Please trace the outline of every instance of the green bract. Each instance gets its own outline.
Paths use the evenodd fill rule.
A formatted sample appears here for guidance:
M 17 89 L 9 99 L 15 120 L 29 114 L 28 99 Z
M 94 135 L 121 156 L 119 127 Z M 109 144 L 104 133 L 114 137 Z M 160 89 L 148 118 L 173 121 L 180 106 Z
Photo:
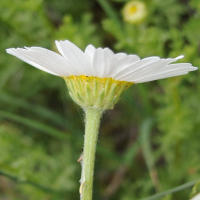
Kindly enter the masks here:
M 94 108 L 102 110 L 113 109 L 114 105 L 117 103 L 124 93 L 133 83 L 129 82 L 121 81 L 117 81 L 111 78 L 106 78 L 88 77 L 83 75 L 81 76 L 76 76 L 64 77 L 65 80 L 71 97 L 75 102 L 83 108 Z

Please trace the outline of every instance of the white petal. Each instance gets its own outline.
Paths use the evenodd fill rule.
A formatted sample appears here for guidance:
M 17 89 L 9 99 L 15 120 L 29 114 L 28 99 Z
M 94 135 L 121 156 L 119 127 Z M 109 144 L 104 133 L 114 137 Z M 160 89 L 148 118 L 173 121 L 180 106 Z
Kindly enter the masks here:
M 175 70 L 180 69 L 180 70 L 183 69 L 190 68 L 192 69 L 188 71 L 193 71 L 199 68 L 195 67 L 193 67 L 191 63 L 178 63 L 176 64 L 172 64 L 164 66 L 158 70 L 157 71 L 156 73 L 164 73 L 166 72 Z
M 103 48 L 94 49 L 92 45 L 89 45 L 86 49 L 87 54 L 90 54 L 91 59 L 92 63 L 92 68 L 93 76 L 105 78 L 103 77 L 110 77 L 110 75 L 113 69 L 112 67 L 114 67 L 113 64 L 114 61 L 112 61 L 115 55 L 109 48 L 107 48 L 101 49 Z
M 96 48 L 92 45 L 91 44 L 87 46 L 85 50 L 85 54 L 88 55 L 89 59 L 90 57 L 91 64 L 93 61 L 93 59 Z
M 128 75 L 122 78 L 126 79 L 131 78 L 135 80 L 136 79 L 145 78 L 152 75 L 153 74 L 157 73 L 159 69 L 162 69 L 162 67 L 167 65 L 168 64 L 177 60 L 178 59 L 162 59 L 158 60 L 154 62 L 144 66 L 141 68 L 135 71 L 134 72 L 134 73 Z
M 16 52 L 16 49 L 12 48 L 13 49 L 9 48 L 11 49 L 6 49 L 6 52 L 16 57 L 29 64 L 41 70 L 54 75 L 58 76 L 58 74 L 54 73 L 51 71 L 50 71 L 43 67 L 39 65 L 38 64 L 31 61 L 23 56 L 20 56 L 20 54 Z
M 93 65 L 93 76 L 94 76 L 98 77 L 103 78 L 104 66 L 105 59 L 104 57 L 104 53 L 102 48 L 98 48 L 95 52 L 94 54 Z
M 157 76 L 149 78 L 138 80 L 140 81 L 136 81 L 133 83 L 139 83 L 148 82 L 161 79 L 173 77 L 187 74 L 189 73 L 184 71 L 183 72 L 175 73 L 169 73 L 168 75 L 166 74 L 162 76 Z M 131 80 L 130 82 L 132 82 Z
M 191 199 L 189 200 L 200 200 L 200 193 L 196 195 Z
M 132 80 L 132 81 L 137 83 L 138 82 L 146 82 L 146 80 L 155 80 L 164 78 L 169 77 L 177 76 L 178 73 L 179 75 L 188 73 L 189 71 L 193 71 L 197 69 L 196 67 L 192 67 L 191 64 L 187 63 L 180 63 L 178 64 L 174 64 L 165 66 L 165 69 L 161 70 L 161 69 L 155 73 L 151 75 L 137 79 L 132 78 Z M 131 81 L 131 78 L 127 80 Z
M 104 50 L 103 48 L 104 58 L 104 66 L 103 75 L 101 76 L 106 77 L 112 77 L 114 71 L 116 66 L 115 67 L 116 63 L 116 58 L 115 60 L 114 55 L 113 50 L 112 52 L 109 48 L 105 48 Z
M 122 71 L 126 71 L 127 73 L 127 68 L 131 65 L 139 61 L 141 59 L 136 55 L 129 55 L 120 60 L 118 64 L 118 68 L 116 74 L 114 74 L 114 77 L 117 77 L 121 76 L 122 72 Z
M 55 67 L 58 68 L 58 69 L 63 71 L 64 74 L 65 70 L 69 75 L 81 75 L 79 71 L 72 65 L 71 64 L 69 61 L 60 55 L 54 52 L 44 48 L 38 47 L 31 47 L 29 48 L 25 47 L 26 49 L 38 52 L 39 53 L 41 53 L 41 55 L 46 56 L 48 55 L 50 57 L 54 57 L 59 61 L 62 63 L 58 66 Z
M 124 58 L 128 56 L 127 55 L 126 53 L 119 53 L 115 54 L 115 56 L 118 62 Z
M 92 76 L 94 76 L 93 62 L 94 56 L 96 49 L 93 45 L 91 45 L 91 44 L 87 46 L 85 50 L 85 56 L 87 56 L 90 61 L 90 63 L 91 65 L 87 67 L 90 67 L 91 75 Z
M 91 64 L 89 60 L 88 56 L 87 56 L 75 45 L 69 41 L 67 40 L 63 41 L 59 41 L 61 42 L 56 41 L 56 45 L 61 54 L 77 69 L 80 73 L 84 75 L 91 76 Z
M 151 67 L 153 68 L 145 69 L 145 72 L 143 73 L 143 77 L 148 76 L 153 74 L 161 69 L 166 66 L 170 66 L 167 64 L 169 64 L 178 60 L 179 59 L 183 58 L 185 56 L 180 55 L 182 56 L 179 56 L 175 58 L 161 59 L 160 62 L 157 63 L 157 66 Z
M 68 64 L 62 56 L 46 49 L 45 49 L 38 47 L 33 47 L 38 50 L 37 51 L 30 48 L 26 49 L 19 48 L 15 49 L 14 48 L 10 49 L 7 49 L 7 53 L 11 54 L 32 65 L 37 68 L 49 73 L 60 76 L 68 76 L 70 75 L 68 69 Z M 45 50 L 45 54 L 44 52 Z
M 106 71 L 105 73 L 104 71 L 104 77 L 113 78 L 114 74 L 116 74 L 118 67 L 118 63 L 116 57 L 114 57 L 110 60 L 110 64 Z
M 128 75 L 123 77 L 124 80 L 128 80 L 132 79 L 133 80 L 137 80 L 142 78 L 143 79 L 148 77 L 152 75 L 154 75 L 159 72 L 159 70 L 163 72 L 163 68 L 167 67 L 169 71 L 171 69 L 168 67 L 172 65 L 166 65 L 172 62 L 174 62 L 178 60 L 179 59 L 183 58 L 184 56 L 180 55 L 182 56 L 179 56 L 175 58 L 171 59 L 172 58 L 166 59 L 161 59 L 155 62 L 148 64 L 150 65 L 144 66 L 145 67 L 139 69 L 138 71 L 134 71 L 134 73 Z
M 178 60 L 183 58 L 184 56 L 185 55 L 181 55 L 177 57 L 174 59 Z
M 140 60 L 140 57 L 136 55 L 129 55 L 127 56 L 121 60 L 120 60 L 119 64 L 120 70 L 123 70 L 124 69 L 128 66 Z
M 109 48 L 101 49 L 103 48 L 99 48 L 95 51 L 93 61 L 93 70 L 94 76 L 102 78 L 109 77 L 113 76 L 112 75 L 113 66 L 114 68 L 113 63 L 117 64 L 114 58 L 114 54 Z
M 151 64 L 156 62 L 157 61 L 161 59 L 158 57 L 147 57 L 149 58 L 144 58 L 146 59 L 139 60 L 132 64 L 128 66 L 117 74 L 115 77 L 114 75 L 114 79 L 119 80 L 125 80 L 131 76 L 131 77 L 134 76 L 141 71 L 141 69 L 150 65 Z

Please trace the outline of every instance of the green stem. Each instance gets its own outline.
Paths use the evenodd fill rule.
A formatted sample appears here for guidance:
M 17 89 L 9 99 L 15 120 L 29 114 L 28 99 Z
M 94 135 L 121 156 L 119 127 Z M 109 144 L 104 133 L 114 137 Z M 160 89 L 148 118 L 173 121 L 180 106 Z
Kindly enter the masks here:
M 86 108 L 85 111 L 85 118 L 86 116 L 85 123 L 85 137 L 84 142 L 83 161 L 82 167 L 81 184 L 80 190 L 81 196 L 81 200 L 92 200 L 93 179 L 95 157 L 96 147 L 97 141 L 100 123 L 100 121 L 102 114 L 102 110 L 97 109 L 93 108 Z

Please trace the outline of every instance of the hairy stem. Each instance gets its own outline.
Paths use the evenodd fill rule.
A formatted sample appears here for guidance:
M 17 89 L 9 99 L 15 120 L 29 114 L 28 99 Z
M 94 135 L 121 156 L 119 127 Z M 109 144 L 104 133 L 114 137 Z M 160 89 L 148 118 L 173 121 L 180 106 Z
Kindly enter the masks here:
M 96 147 L 99 129 L 101 116 L 102 116 L 102 110 L 97 109 L 93 108 L 86 108 L 85 111 L 85 118 L 86 116 L 85 123 L 85 135 L 84 142 L 83 161 L 82 166 L 81 185 L 80 190 L 81 196 L 81 200 L 92 200 L 93 181 L 94 167 L 95 157 Z

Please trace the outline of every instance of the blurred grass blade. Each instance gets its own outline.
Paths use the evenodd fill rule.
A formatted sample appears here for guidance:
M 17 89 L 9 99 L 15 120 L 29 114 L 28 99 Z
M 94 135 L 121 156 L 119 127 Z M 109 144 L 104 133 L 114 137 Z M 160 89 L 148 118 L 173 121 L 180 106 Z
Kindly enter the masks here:
M 109 159 L 115 160 L 116 161 L 121 162 L 121 157 L 119 157 L 119 155 L 113 151 L 112 151 L 108 148 L 106 148 L 100 145 L 97 145 L 97 152 Z
M 113 8 L 112 7 L 107 0 L 97 0 L 100 5 L 109 18 L 113 19 L 116 23 L 116 25 L 120 26 L 118 25 L 120 25 L 120 21 L 117 14 Z
M 151 146 L 150 143 L 150 137 L 151 129 L 153 124 L 153 120 L 149 118 L 150 119 L 146 119 L 142 124 L 140 130 L 140 136 L 142 143 L 142 147 L 144 156 L 148 169 L 150 170 L 154 167 L 154 163 L 153 159 Z
M 125 154 L 123 159 L 123 163 L 127 166 L 130 166 L 132 161 L 133 161 L 133 157 L 134 158 L 136 153 L 137 153 L 139 146 L 140 148 L 140 143 L 137 141 L 133 143 L 128 149 Z
M 15 65 L 14 67 L 7 67 L 7 68 L 6 70 L 2 70 L 1 68 L 1 72 L 0 85 L 0 90 L 3 88 L 6 83 L 10 78 L 11 77 L 18 71 L 19 67 L 20 66 Z
M 148 96 L 148 92 L 147 92 L 148 90 L 146 86 L 142 84 L 138 84 L 137 88 L 139 92 L 139 94 L 141 98 L 143 107 L 144 107 L 143 110 L 143 112 L 142 112 L 145 118 L 146 117 L 151 116 L 152 110 L 152 105 L 150 101 Z
M 17 122 L 30 127 L 42 132 L 46 134 L 54 137 L 58 139 L 71 139 L 71 136 L 67 135 L 60 131 L 56 130 L 53 127 L 45 125 L 37 121 L 31 120 L 33 119 L 28 119 L 24 117 L 19 116 L 11 113 L 6 112 L 1 110 L 0 112 L 0 116 L 7 119 L 13 120 Z
M 160 191 L 161 185 L 160 187 L 160 182 L 158 176 L 153 157 L 153 151 L 151 145 L 151 131 L 153 124 L 153 119 L 151 118 L 147 118 L 142 124 L 140 130 L 140 135 L 142 143 L 142 148 L 145 161 L 150 175 L 151 179 L 156 191 Z
M 0 94 L 0 100 L 4 102 L 21 108 L 26 109 L 30 112 L 30 111 L 39 115 L 46 118 L 47 119 L 51 120 L 52 123 L 63 126 L 64 124 L 64 120 L 61 116 L 56 113 L 49 110 L 44 107 L 35 105 L 27 102 L 22 99 L 16 97 L 9 94 L 9 95 L 2 92 Z M 14 98 L 14 102 L 13 100 Z
M 166 191 L 162 192 L 146 198 L 140 199 L 141 200 L 151 200 L 158 199 L 158 198 L 166 196 L 166 195 L 180 191 L 193 186 L 196 182 L 200 180 L 200 179 L 199 179 L 192 181 L 179 186 Z

